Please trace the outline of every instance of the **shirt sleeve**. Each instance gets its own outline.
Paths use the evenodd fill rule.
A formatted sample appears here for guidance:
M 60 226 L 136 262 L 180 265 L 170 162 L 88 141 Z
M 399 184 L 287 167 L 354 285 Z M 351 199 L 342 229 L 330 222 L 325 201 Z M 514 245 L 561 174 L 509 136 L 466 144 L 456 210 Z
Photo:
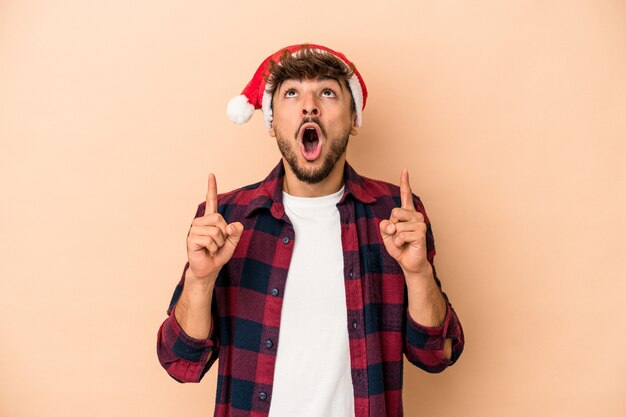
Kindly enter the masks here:
M 414 321 L 407 310 L 406 315 L 405 352 L 407 358 L 411 363 L 428 372 L 437 373 L 442 371 L 447 367 L 455 363 L 463 351 L 464 345 L 464 337 L 462 328 L 455 311 L 448 302 L 444 324 L 439 327 L 430 327 L 424 326 Z M 445 339 L 452 338 L 452 355 L 450 361 L 446 357 L 443 349 Z
M 219 343 L 215 327 L 216 307 L 216 302 L 214 297 L 212 304 L 211 325 L 209 334 L 206 339 L 196 339 L 186 334 L 180 326 L 175 317 L 175 308 L 183 289 L 186 270 L 190 267 L 188 261 L 183 270 L 182 276 L 174 292 L 167 312 L 168 316 L 160 326 L 157 337 L 157 355 L 161 364 L 171 377 L 180 382 L 199 382 L 218 357 Z M 204 214 L 204 207 L 199 205 L 195 217 L 199 217 Z
M 428 372 L 437 373 L 456 362 L 464 349 L 464 333 L 459 319 L 446 294 L 441 291 L 447 306 L 443 325 L 438 327 L 426 327 L 413 320 L 408 311 L 408 300 L 406 307 L 406 322 L 404 346 L 404 351 L 407 358 L 411 363 Z M 414 204 L 417 210 L 423 213 L 427 228 L 427 257 L 432 266 L 435 280 L 441 290 L 441 283 L 437 275 L 434 265 L 435 247 L 431 224 L 426 214 L 425 209 L 420 199 L 414 196 Z M 452 354 L 450 360 L 446 358 L 443 348 L 444 342 L 448 338 L 452 340 Z
M 174 314 L 177 302 L 184 284 L 184 271 L 183 276 L 174 293 L 168 312 L 168 316 L 159 328 L 157 339 L 157 354 L 160 362 L 169 375 L 179 382 L 199 382 L 217 358 L 219 345 L 215 328 L 215 312 L 212 313 L 210 333 L 206 339 L 196 339 L 186 334 L 177 321 Z

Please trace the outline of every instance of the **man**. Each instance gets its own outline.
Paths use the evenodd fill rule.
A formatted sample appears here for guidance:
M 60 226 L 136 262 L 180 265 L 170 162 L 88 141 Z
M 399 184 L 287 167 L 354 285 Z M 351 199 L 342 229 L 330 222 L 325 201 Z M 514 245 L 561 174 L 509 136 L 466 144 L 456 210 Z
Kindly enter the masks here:
M 403 354 L 415 365 L 429 372 L 439 372 L 456 361 L 465 346 L 461 324 L 441 288 L 432 263 L 435 252 L 432 230 L 420 199 L 412 194 L 406 169 L 401 172 L 400 187 L 359 176 L 345 160 L 349 136 L 357 134 L 367 97 L 366 86 L 353 64 L 342 54 L 322 46 L 305 44 L 287 47 L 266 58 L 240 96 L 229 102 L 228 115 L 241 124 L 262 108 L 270 136 L 275 137 L 283 159 L 264 181 L 218 196 L 215 176 L 209 175 L 207 201 L 199 205 L 187 238 L 188 262 L 170 304 L 169 315 L 159 330 L 158 352 L 161 363 L 172 377 L 182 382 L 197 382 L 219 358 L 215 416 L 326 417 L 402 416 L 402 376 Z

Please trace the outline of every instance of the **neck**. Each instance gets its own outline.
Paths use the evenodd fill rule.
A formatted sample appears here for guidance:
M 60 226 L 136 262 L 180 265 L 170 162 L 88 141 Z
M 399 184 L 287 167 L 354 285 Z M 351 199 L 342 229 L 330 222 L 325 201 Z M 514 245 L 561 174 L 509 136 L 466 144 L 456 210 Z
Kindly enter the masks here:
M 285 170 L 285 174 L 283 182 L 283 190 L 292 196 L 301 197 L 319 197 L 332 194 L 340 190 L 343 185 L 343 175 L 345 163 L 345 153 L 339 159 L 328 176 L 320 182 L 315 184 L 310 184 L 299 180 L 295 175 L 287 162 L 283 158 L 283 163 Z

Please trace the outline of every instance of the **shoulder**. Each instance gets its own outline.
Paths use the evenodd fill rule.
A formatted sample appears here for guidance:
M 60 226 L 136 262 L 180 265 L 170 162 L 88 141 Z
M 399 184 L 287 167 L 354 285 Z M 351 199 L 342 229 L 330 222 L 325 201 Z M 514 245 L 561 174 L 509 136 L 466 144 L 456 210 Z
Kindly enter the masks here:
M 240 205 L 247 206 L 253 199 L 257 197 L 259 189 L 263 182 L 260 181 L 255 183 L 244 186 L 222 194 L 218 194 L 218 207 L 221 207 L 229 205 Z
M 388 212 L 395 207 L 399 207 L 401 205 L 400 192 L 399 186 L 389 182 L 378 179 L 370 178 L 365 176 L 361 176 L 361 182 L 360 186 L 365 194 L 375 199 L 375 202 L 371 203 L 373 209 L 383 210 L 385 213 Z
M 382 198 L 384 199 L 390 197 L 400 197 L 400 189 L 397 185 L 382 180 L 361 176 L 363 190 L 373 197 L 377 199 Z

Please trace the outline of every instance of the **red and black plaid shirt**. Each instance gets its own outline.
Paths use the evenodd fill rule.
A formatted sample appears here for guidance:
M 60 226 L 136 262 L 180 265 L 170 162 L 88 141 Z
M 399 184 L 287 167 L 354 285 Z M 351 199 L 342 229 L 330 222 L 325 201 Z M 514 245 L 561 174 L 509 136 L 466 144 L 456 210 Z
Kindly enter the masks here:
M 173 295 L 166 319 L 159 330 L 157 346 L 158 355 L 162 365 L 172 377 L 181 382 L 198 382 L 218 358 L 218 376 L 215 417 L 268 416 L 271 400 L 283 296 L 295 238 L 294 229 L 286 215 L 282 201 L 284 168 L 281 161 L 264 181 L 219 196 L 219 212 L 228 223 L 238 221 L 244 225 L 244 232 L 231 260 L 222 269 L 217 279 L 212 307 L 212 326 L 208 339 L 195 339 L 185 334 L 176 321 L 173 312 L 182 290 L 185 272 Z M 457 360 L 464 347 L 463 333 L 458 317 L 449 303 L 443 327 L 425 327 L 415 322 L 408 314 L 408 300 L 404 277 L 398 263 L 386 253 L 379 230 L 379 221 L 389 218 L 392 209 L 401 205 L 399 187 L 388 183 L 361 177 L 346 163 L 344 172 L 345 192 L 337 206 L 340 213 L 351 367 L 356 417 L 391 417 L 402 416 L 403 353 L 412 364 L 430 372 L 440 372 Z M 427 224 L 428 259 L 432 263 L 435 252 L 432 230 L 420 199 L 414 196 L 415 208 L 423 213 Z M 444 358 L 443 345 L 445 338 L 453 339 L 451 361 Z M 204 215 L 205 203 L 200 203 L 195 217 Z M 318 343 L 313 333 L 307 343 Z M 320 356 L 320 366 L 324 366 L 324 358 Z

